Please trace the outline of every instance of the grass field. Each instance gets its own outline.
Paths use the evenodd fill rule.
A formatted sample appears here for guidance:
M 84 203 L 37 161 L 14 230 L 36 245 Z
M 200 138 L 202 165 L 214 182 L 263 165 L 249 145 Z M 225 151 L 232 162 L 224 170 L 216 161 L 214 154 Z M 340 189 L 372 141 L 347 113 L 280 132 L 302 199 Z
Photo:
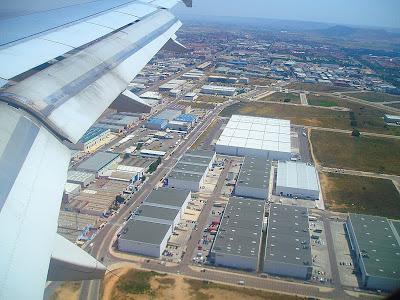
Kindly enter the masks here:
M 228 117 L 234 114 L 238 114 L 256 116 L 276 118 L 289 119 L 295 124 L 303 125 L 345 129 L 349 128 L 350 121 L 348 112 L 343 112 L 304 106 L 297 106 L 275 103 L 247 102 L 242 102 L 240 103 L 236 103 L 224 109 L 221 113 L 222 116 Z
M 375 215 L 398 219 L 400 218 L 400 197 L 398 192 L 391 181 L 385 179 L 365 177 L 346 175 L 340 174 L 322 173 L 320 177 L 325 199 L 325 204 L 327 208 L 334 211 L 358 213 Z
M 361 92 L 357 93 L 345 93 L 346 95 L 357 98 L 367 101 L 372 102 L 381 102 L 396 101 L 400 101 L 400 96 L 396 95 L 386 94 L 388 93 L 369 92 Z
M 204 95 L 200 95 L 196 100 L 197 103 L 197 101 L 202 102 L 218 103 L 222 103 L 228 100 L 228 98 L 221 97 L 215 96 Z
M 390 126 L 386 125 L 383 120 L 384 111 L 337 98 L 334 98 L 338 106 L 347 107 L 353 112 L 353 116 L 356 121 L 355 126 L 352 126 L 349 112 L 331 110 L 315 107 L 285 105 L 281 103 L 264 103 L 260 102 L 254 103 L 236 103 L 224 109 L 221 114 L 223 116 L 229 116 L 233 114 L 246 114 L 256 116 L 281 118 L 286 119 L 290 119 L 294 124 L 320 127 L 344 129 L 350 130 L 354 127 L 361 131 L 365 131 L 391 135 L 400 135 L 400 127 Z
M 308 95 L 307 96 L 307 100 L 309 105 L 320 106 L 325 107 L 329 107 L 342 106 L 337 100 L 337 98 L 329 96 L 322 96 L 318 95 L 310 94 Z
M 285 88 L 299 90 L 311 91 L 320 92 L 335 92 L 347 91 L 352 90 L 352 89 L 344 87 L 335 86 L 327 84 L 317 83 L 290 83 L 290 84 L 285 87 Z
M 262 98 L 257 101 L 272 101 L 277 102 L 296 103 L 300 103 L 300 98 L 299 94 L 293 93 L 285 93 L 277 92 Z
M 400 161 L 398 153 L 400 153 L 400 140 L 361 136 L 360 138 L 355 138 L 347 134 L 312 130 L 310 138 L 312 143 L 314 153 L 316 158 L 322 166 L 349 169 L 379 173 L 400 175 Z

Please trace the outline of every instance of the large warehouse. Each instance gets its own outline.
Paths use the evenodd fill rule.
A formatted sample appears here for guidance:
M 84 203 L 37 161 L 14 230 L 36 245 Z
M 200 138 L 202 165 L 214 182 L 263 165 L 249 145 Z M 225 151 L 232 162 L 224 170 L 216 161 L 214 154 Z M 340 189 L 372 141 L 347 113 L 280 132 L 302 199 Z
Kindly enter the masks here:
M 180 209 L 173 208 L 169 208 L 153 206 L 145 204 L 141 204 L 133 217 L 133 219 L 152 222 L 165 224 L 169 224 L 173 226 L 173 228 L 179 223 L 181 215 L 180 213 Z
M 216 153 L 212 151 L 198 150 L 190 151 L 183 155 L 182 157 L 174 167 L 170 173 L 167 178 L 168 184 L 169 187 L 181 189 L 187 189 L 196 192 L 200 190 L 203 185 L 207 173 L 212 166 L 215 158 Z
M 268 198 L 270 180 L 271 162 L 265 158 L 261 157 L 254 157 L 246 156 L 240 170 L 234 192 L 236 196 L 248 197 L 253 198 L 264 199 L 264 200 Z
M 73 170 L 69 170 L 68 173 L 67 178 L 67 182 L 78 184 L 82 185 L 80 186 L 82 187 L 86 187 L 92 182 L 95 180 L 95 175 L 92 173 L 85 172 Z
M 355 214 L 349 214 L 347 220 L 346 225 L 352 250 L 354 251 L 361 274 L 362 282 L 364 287 L 369 289 L 389 291 L 394 291 L 400 287 L 400 247 L 399 243 L 400 227 L 400 222 L 396 221 L 391 221 L 383 217 Z
M 269 211 L 267 234 L 263 271 L 270 274 L 305 279 L 309 278 L 312 272 L 312 260 L 310 239 L 308 213 L 308 209 L 301 207 L 276 204 L 272 204 Z
M 118 249 L 121 251 L 135 253 L 159 258 L 165 249 L 169 238 L 172 233 L 172 225 L 147 221 L 133 219 L 128 221 L 121 233 L 120 237 L 118 239 Z
M 229 200 L 223 215 L 221 222 L 215 241 L 211 250 L 211 253 L 215 261 L 215 265 L 254 271 L 256 271 L 258 267 L 264 215 L 264 203 L 258 200 L 232 197 Z
M 145 200 L 144 203 L 149 206 L 153 206 L 165 208 L 176 209 L 180 210 L 180 216 L 182 217 L 187 206 L 191 198 L 191 193 L 189 190 L 185 190 L 164 188 L 160 188 L 157 190 L 153 190 Z
M 276 185 L 276 194 L 278 195 L 290 197 L 298 197 L 304 199 L 319 199 L 320 190 L 318 176 L 315 167 L 305 163 L 297 162 L 281 162 L 281 160 L 278 164 L 277 180 Z
M 290 121 L 286 120 L 238 115 L 232 115 L 228 123 L 222 133 L 215 146 L 216 152 L 222 154 L 240 156 L 251 156 L 264 157 L 271 160 L 289 160 L 291 157 L 291 138 Z
M 98 177 L 104 175 L 104 173 L 113 168 L 116 168 L 117 164 L 121 161 L 119 154 L 108 152 L 99 151 L 101 152 L 97 152 L 86 160 L 79 164 L 76 168 L 77 170 L 90 172 L 93 173 Z
M 227 96 L 233 96 L 235 93 L 237 88 L 228 86 L 207 85 L 203 85 L 201 89 L 201 93 L 205 94 L 209 94 Z

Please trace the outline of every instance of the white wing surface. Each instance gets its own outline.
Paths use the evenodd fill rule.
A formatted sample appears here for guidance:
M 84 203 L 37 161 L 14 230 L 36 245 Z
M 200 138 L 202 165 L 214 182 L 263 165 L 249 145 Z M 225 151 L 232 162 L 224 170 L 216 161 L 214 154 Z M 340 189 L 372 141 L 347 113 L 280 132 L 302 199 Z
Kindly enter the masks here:
M 70 158 L 70 151 L 62 141 L 77 142 L 89 128 L 149 61 L 174 35 L 182 24 L 167 10 L 176 4 L 178 0 L 131 1 L 127 0 L 108 0 L 91 2 L 0 20 L 0 29 L 0 148 L 0 299 L 42 299 L 46 279 L 95 279 L 104 275 L 105 269 L 101 264 L 56 234 L 59 210 Z M 183 1 L 188 5 L 191 1 Z

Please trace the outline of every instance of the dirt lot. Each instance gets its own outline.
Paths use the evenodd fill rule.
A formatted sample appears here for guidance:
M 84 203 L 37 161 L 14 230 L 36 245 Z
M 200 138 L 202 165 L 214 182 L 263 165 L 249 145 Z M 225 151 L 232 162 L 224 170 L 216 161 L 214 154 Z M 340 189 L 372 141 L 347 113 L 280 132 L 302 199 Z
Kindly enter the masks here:
M 320 179 L 326 207 L 331 210 L 341 212 L 346 212 L 359 213 L 382 216 L 396 219 L 400 218 L 400 196 L 397 190 L 391 181 L 385 179 L 365 177 L 347 175 L 341 174 L 321 173 Z
M 150 299 L 169 299 L 182 300 L 180 299 L 197 300 L 217 299 L 226 300 L 241 300 L 246 297 L 256 300 L 266 299 L 277 300 L 284 300 L 301 299 L 294 296 L 283 295 L 257 290 L 205 282 L 198 280 L 188 279 L 175 275 L 168 275 L 152 272 L 125 268 L 114 271 L 119 277 L 108 274 L 105 279 L 103 294 L 103 300 L 116 299 L 116 300 L 129 299 L 135 299 L 139 300 Z
M 349 134 L 329 132 L 325 132 L 312 130 L 310 138 L 313 146 L 313 151 L 316 158 L 322 166 L 348 169 L 378 173 L 400 175 L 400 161 L 398 155 L 400 152 L 400 141 L 392 139 L 371 137 L 362 136 L 358 138 L 353 137 Z
M 357 98 L 367 101 L 374 102 L 379 102 L 396 101 L 400 101 L 400 96 L 383 93 L 373 92 L 361 92 L 357 93 L 345 93 L 346 95 Z
M 335 86 L 327 84 L 315 83 L 316 84 L 308 83 L 292 83 L 288 85 L 287 84 L 286 88 L 291 89 L 302 90 L 320 92 L 336 92 L 352 90 L 351 88 L 350 88 Z
M 56 289 L 52 297 L 50 298 L 53 300 L 78 300 L 80 295 L 79 293 L 81 285 L 81 282 L 65 282 L 61 284 L 61 286 Z

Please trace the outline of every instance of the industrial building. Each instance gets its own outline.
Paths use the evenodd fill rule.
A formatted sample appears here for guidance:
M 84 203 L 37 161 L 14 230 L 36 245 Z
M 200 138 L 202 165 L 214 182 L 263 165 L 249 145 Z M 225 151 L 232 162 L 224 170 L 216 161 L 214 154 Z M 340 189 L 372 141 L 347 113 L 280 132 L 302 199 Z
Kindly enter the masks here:
M 201 93 L 205 94 L 209 94 L 227 96 L 232 96 L 235 94 L 236 90 L 236 88 L 234 87 L 220 86 L 212 85 L 203 85 L 201 89 Z
M 215 159 L 215 152 L 212 151 L 198 150 L 186 152 L 178 162 L 168 176 L 167 179 L 168 186 L 173 188 L 188 189 L 194 192 L 199 191 L 203 185 L 205 178 Z
M 97 123 L 102 124 L 103 124 L 119 126 L 123 126 L 124 129 L 128 129 L 134 126 L 134 124 L 138 122 L 139 118 L 137 114 L 128 114 L 116 113 L 111 115 L 110 115 L 105 118 L 103 118 Z
M 73 170 L 69 170 L 67 176 L 67 182 L 73 183 L 81 185 L 81 187 L 86 187 L 92 182 L 95 180 L 95 175 L 92 173 L 85 172 Z
M 301 207 L 276 204 L 272 204 L 269 211 L 267 232 L 263 272 L 275 275 L 305 279 L 309 278 L 312 272 L 312 259 L 309 228 L 308 209 Z
M 121 161 L 119 154 L 108 152 L 101 151 L 96 153 L 84 161 L 75 168 L 80 171 L 85 171 L 93 173 L 98 177 L 103 176 L 107 171 L 111 169 L 116 168 L 117 164 Z
M 159 101 L 147 101 L 147 99 L 143 99 L 139 97 L 130 91 L 126 90 L 120 94 L 114 101 L 111 105 L 110 108 L 116 109 L 118 112 L 122 112 L 145 113 L 151 113 L 153 108 Z
M 172 121 L 170 121 L 167 126 L 169 130 L 179 131 L 188 132 L 192 126 L 190 122 L 187 122 L 174 120 Z
M 172 232 L 172 225 L 132 219 L 127 222 L 118 239 L 118 248 L 120 251 L 140 254 L 159 258 L 165 249 L 168 240 Z
M 215 146 L 216 152 L 222 154 L 240 156 L 251 156 L 264 157 L 270 160 L 289 160 L 291 157 L 291 140 L 290 121 L 286 120 L 236 115 L 232 115 L 229 121 L 218 140 Z
M 139 180 L 143 177 L 144 169 L 145 168 L 123 165 L 118 165 L 115 171 L 114 171 L 110 174 L 109 179 L 117 180 L 122 181 L 133 183 Z
M 180 209 L 172 208 L 159 207 L 145 204 L 141 204 L 138 208 L 133 218 L 134 219 L 145 221 L 148 221 L 156 223 L 168 224 L 173 226 L 172 229 L 179 223 L 181 214 L 180 213 Z
M 177 117 L 182 114 L 182 110 L 176 109 L 166 109 L 164 110 L 155 116 L 156 118 L 160 119 L 164 119 L 168 121 L 172 121 L 173 120 Z
M 234 77 L 218 76 L 214 75 L 210 75 L 208 78 L 208 82 L 212 82 L 227 83 L 236 83 L 238 79 Z
M 315 167 L 301 162 L 295 162 L 289 161 L 285 162 L 279 161 L 278 166 L 276 188 L 276 194 L 278 195 L 290 197 L 298 197 L 304 199 L 319 199 L 320 190 L 318 176 Z
M 190 92 L 184 95 L 184 100 L 191 101 L 193 101 L 197 99 L 198 97 L 197 93 L 193 92 Z
M 165 156 L 166 152 L 164 151 L 151 150 L 145 149 L 141 149 L 140 152 L 140 156 L 145 157 L 161 157 Z
M 350 213 L 347 218 L 346 227 L 350 242 L 351 249 L 355 255 L 359 269 L 361 273 L 361 280 L 364 287 L 368 289 L 388 291 L 392 292 L 400 287 L 400 242 L 399 238 L 400 232 L 400 222 L 389 220 L 383 217 L 356 214 Z
M 182 114 L 174 119 L 176 120 L 174 121 L 178 121 L 190 123 L 192 127 L 197 121 L 198 117 L 196 115 L 190 114 Z
M 242 164 L 235 187 L 234 195 L 245 197 L 264 199 L 264 200 L 268 198 L 270 180 L 271 162 L 263 157 L 254 157 L 246 156 Z
M 165 83 L 160 86 L 159 87 L 159 91 L 164 92 L 169 92 L 170 90 L 177 89 L 186 83 L 188 81 L 181 79 L 173 79 Z
M 385 113 L 384 118 L 385 123 L 392 124 L 400 125 L 400 116 L 398 115 L 392 115 L 386 114 Z
M 178 209 L 180 212 L 180 216 L 182 217 L 191 198 L 191 193 L 189 190 L 177 189 L 164 188 L 160 188 L 156 190 L 153 190 L 145 200 L 144 203 L 149 206 L 161 207 L 163 208 Z
M 153 118 L 148 119 L 145 125 L 146 127 L 147 128 L 153 130 L 163 130 L 167 127 L 168 123 L 169 122 L 165 119 L 161 119 L 156 117 L 151 117 Z
M 68 144 L 71 149 L 83 151 L 90 151 L 91 147 L 95 147 L 101 143 L 106 139 L 107 139 L 110 133 L 110 129 L 92 126 L 89 129 L 83 136 L 76 144 Z
M 65 185 L 64 189 L 63 198 L 63 202 L 70 202 L 73 197 L 79 195 L 79 194 L 81 190 L 81 185 L 79 184 L 67 182 Z
M 231 197 L 225 209 L 218 231 L 217 235 L 211 250 L 211 255 L 214 261 L 215 265 L 254 271 L 258 269 L 264 214 L 264 203 L 257 200 Z

